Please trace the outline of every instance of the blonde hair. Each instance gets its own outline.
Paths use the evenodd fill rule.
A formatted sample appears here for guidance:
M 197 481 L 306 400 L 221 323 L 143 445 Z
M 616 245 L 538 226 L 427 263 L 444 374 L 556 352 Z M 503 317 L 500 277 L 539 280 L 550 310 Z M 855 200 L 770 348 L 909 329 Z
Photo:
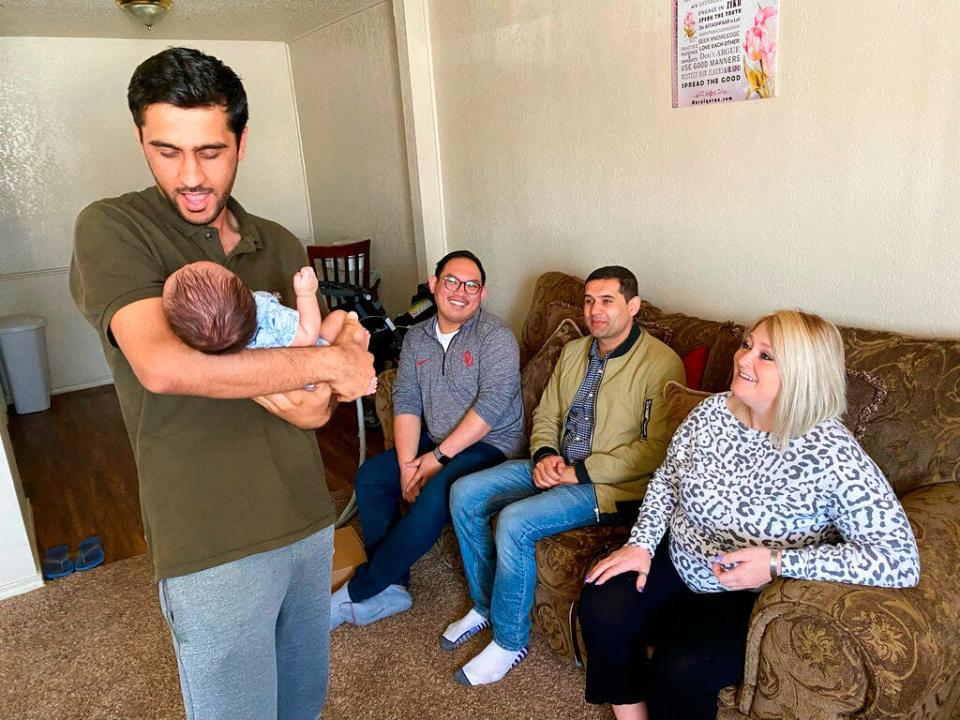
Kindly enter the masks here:
M 839 331 L 834 324 L 817 315 L 798 311 L 781 310 L 759 319 L 748 329 L 748 334 L 761 324 L 765 325 L 770 338 L 781 380 L 781 386 L 777 397 L 772 438 L 777 447 L 784 450 L 790 439 L 803 435 L 822 422 L 842 415 L 846 408 L 846 382 L 844 349 Z

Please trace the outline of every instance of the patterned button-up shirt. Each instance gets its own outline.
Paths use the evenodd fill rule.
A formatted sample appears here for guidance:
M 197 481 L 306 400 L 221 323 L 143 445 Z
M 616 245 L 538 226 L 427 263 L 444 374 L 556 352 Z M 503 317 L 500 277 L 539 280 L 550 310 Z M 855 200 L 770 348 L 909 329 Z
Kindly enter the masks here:
M 607 356 L 601 357 L 599 353 L 598 339 L 594 338 L 591 345 L 587 370 L 567 414 L 560 451 L 567 464 L 579 463 L 589 457 L 592 451 L 592 441 L 596 418 L 596 397 L 600 387 Z

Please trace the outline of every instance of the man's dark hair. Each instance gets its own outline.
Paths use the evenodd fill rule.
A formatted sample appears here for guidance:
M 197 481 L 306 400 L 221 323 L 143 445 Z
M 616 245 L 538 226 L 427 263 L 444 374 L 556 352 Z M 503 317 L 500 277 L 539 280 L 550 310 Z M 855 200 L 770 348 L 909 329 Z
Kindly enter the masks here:
M 186 109 L 213 106 L 224 108 L 228 119 L 228 126 L 239 142 L 248 119 L 248 108 L 246 95 L 242 82 L 233 70 L 216 58 L 191 48 L 178 47 L 165 50 L 149 58 L 137 67 L 128 86 L 128 105 L 138 129 L 143 127 L 145 110 L 150 104 L 163 103 Z
M 453 259 L 462 258 L 468 259 L 476 264 L 480 272 L 481 278 L 481 284 L 485 284 L 485 272 L 482 263 L 476 255 L 467 250 L 457 250 L 449 253 L 440 259 L 437 264 L 435 270 L 435 277 L 440 278 L 445 265 Z
M 619 281 L 619 290 L 627 302 L 638 295 L 638 282 L 636 276 L 628 269 L 624 267 L 615 265 L 613 266 L 605 266 L 597 269 L 590 273 L 585 282 L 585 284 L 595 280 L 601 280 L 614 279 Z
M 209 354 L 224 354 L 238 351 L 246 347 L 255 334 L 257 327 L 257 315 L 256 304 L 250 289 L 234 273 L 211 273 L 207 269 L 188 266 L 171 279 L 172 286 L 164 293 L 163 306 L 169 324 L 174 333 L 190 347 Z

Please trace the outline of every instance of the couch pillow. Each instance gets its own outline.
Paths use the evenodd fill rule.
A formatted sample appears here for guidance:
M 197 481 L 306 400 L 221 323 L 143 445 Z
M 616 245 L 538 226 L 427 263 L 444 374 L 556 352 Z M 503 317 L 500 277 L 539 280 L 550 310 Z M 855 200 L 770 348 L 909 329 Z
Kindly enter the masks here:
M 842 420 L 858 441 L 862 439 L 869 422 L 886 400 L 888 392 L 886 385 L 879 376 L 871 372 L 847 368 L 846 372 L 847 378 L 847 409 Z
M 686 384 L 688 388 L 695 390 L 700 390 L 702 386 L 702 381 L 708 357 L 709 350 L 706 345 L 699 345 L 686 353 L 681 359 L 685 370 Z
M 670 381 L 664 387 L 663 394 L 667 410 L 665 419 L 671 436 L 675 433 L 677 429 L 686 417 L 704 398 L 709 397 L 712 393 L 691 389 L 675 381 Z
M 561 353 L 563 347 L 568 341 L 584 336 L 578 326 L 570 318 L 562 320 L 540 349 L 524 367 L 521 373 L 521 388 L 524 410 L 524 427 L 525 437 L 529 438 L 532 427 L 532 417 Z
M 582 336 L 588 334 L 589 330 L 585 324 L 582 307 L 579 307 L 566 302 L 558 301 L 548 303 L 546 315 L 545 328 L 548 337 L 559 325 L 565 319 L 573 322 L 579 329 Z
M 536 354 L 555 327 L 547 327 L 546 320 L 548 305 L 552 302 L 561 302 L 579 307 L 583 298 L 583 281 L 579 278 L 559 272 L 546 272 L 537 278 L 529 308 L 521 330 L 520 339 L 520 363 L 522 368 Z
M 673 344 L 674 332 L 671 327 L 658 320 L 648 320 L 634 319 L 638 326 L 646 332 L 672 348 Z
M 727 322 L 721 325 L 717 333 L 716 338 L 709 351 L 701 385 L 702 389 L 713 393 L 728 391 L 733 373 L 733 356 L 740 346 L 744 328 L 733 323 Z

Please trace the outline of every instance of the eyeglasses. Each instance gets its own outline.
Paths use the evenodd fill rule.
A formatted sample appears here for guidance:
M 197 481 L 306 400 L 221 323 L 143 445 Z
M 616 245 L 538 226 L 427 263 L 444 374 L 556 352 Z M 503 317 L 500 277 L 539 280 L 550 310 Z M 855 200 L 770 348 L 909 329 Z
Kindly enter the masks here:
M 473 280 L 469 280 L 463 281 L 452 275 L 447 275 L 442 278 L 444 285 L 448 292 L 455 292 L 459 290 L 462 285 L 467 295 L 475 295 L 480 292 L 483 286 L 480 282 Z

